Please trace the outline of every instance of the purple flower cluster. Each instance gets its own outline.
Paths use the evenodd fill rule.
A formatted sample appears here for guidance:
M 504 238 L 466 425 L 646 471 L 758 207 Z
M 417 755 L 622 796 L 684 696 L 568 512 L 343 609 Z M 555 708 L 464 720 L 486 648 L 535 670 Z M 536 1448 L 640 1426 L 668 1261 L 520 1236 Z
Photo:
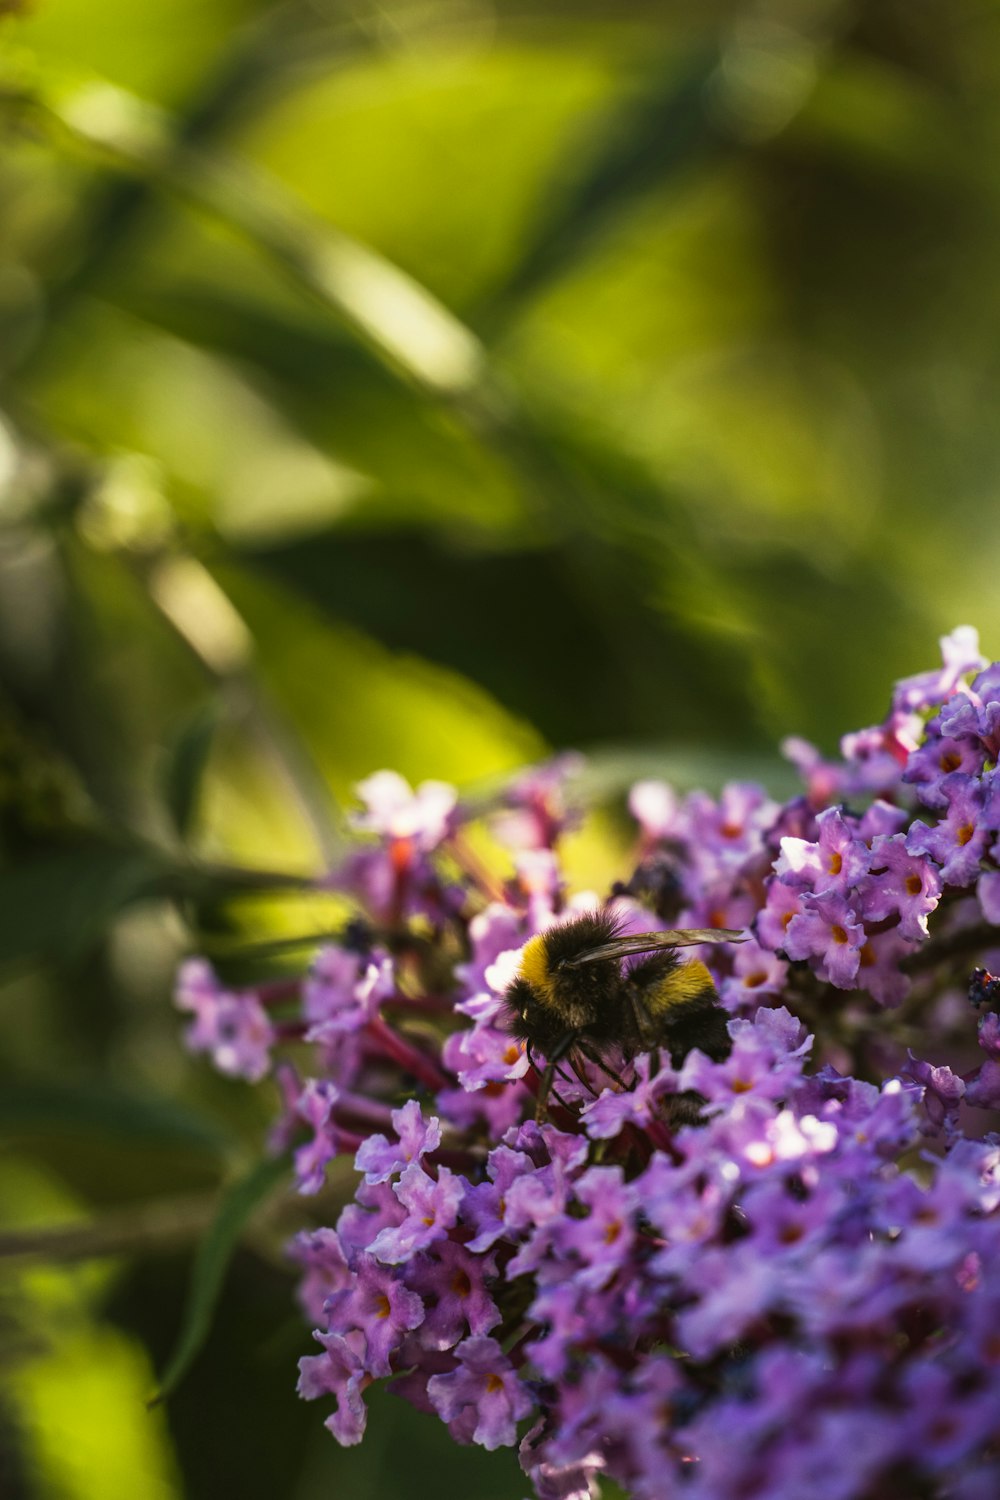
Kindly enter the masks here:
M 303 1230 L 290 1249 L 302 1272 L 300 1298 L 319 1350 L 301 1359 L 299 1393 L 333 1408 L 326 1425 L 346 1445 L 365 1433 L 365 1387 L 378 1380 L 445 1423 L 457 1442 L 518 1447 L 538 1500 L 585 1500 L 608 1477 L 637 1499 L 766 1500 L 986 1500 L 1000 1492 L 1000 1144 L 986 1112 L 1000 1105 L 1000 864 L 1000 664 L 986 667 L 971 629 L 944 639 L 942 668 L 898 683 L 884 724 L 845 737 L 835 762 L 799 740 L 787 744 L 806 791 L 780 806 L 756 786 L 728 785 L 717 800 L 644 781 L 629 797 L 638 830 L 634 873 L 609 892 L 628 930 L 716 926 L 746 930 L 747 941 L 700 950 L 730 1017 L 731 1055 L 714 1062 L 696 1048 L 675 1068 L 655 1054 L 583 1060 L 536 1119 L 540 1065 L 504 1027 L 503 998 L 531 936 L 601 903 L 598 894 L 567 894 L 557 850 L 574 818 L 568 758 L 520 777 L 491 808 L 466 809 L 449 788 L 381 773 L 362 786 L 364 844 L 327 883 L 359 904 L 342 941 L 319 948 L 308 975 L 228 992 L 201 960 L 184 965 L 177 1002 L 195 1018 L 187 1040 L 225 1072 L 259 1080 L 273 1063 L 283 1102 L 274 1145 L 293 1148 L 298 1191 L 316 1195 L 335 1156 L 353 1156 L 358 1187 L 334 1223 Z M 466 832 L 473 817 L 487 817 L 509 849 L 509 870 L 497 878 L 482 865 Z

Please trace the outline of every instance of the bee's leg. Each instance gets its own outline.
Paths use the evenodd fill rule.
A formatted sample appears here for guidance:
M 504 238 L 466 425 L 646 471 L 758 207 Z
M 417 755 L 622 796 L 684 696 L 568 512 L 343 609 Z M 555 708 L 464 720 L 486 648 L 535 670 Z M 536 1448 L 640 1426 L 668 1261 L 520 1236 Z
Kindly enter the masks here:
M 621 1075 L 608 1065 L 596 1050 L 583 1041 L 578 1041 L 578 1049 L 587 1059 L 598 1067 L 624 1091 L 625 1085 Z M 586 1081 L 589 1088 L 589 1080 L 580 1079 Z
M 589 1094 L 596 1097 L 593 1085 L 583 1069 L 579 1060 L 575 1058 L 571 1060 L 571 1065 L 578 1081 L 586 1088 Z M 582 1053 L 584 1049 L 581 1045 L 579 1049 Z
M 525 1047 L 525 1054 L 529 1062 L 539 1074 L 543 1072 L 539 1067 L 534 1055 L 530 1042 L 526 1042 Z M 573 1081 L 558 1064 L 558 1062 L 553 1062 L 552 1066 L 555 1073 L 567 1083 L 572 1083 Z M 556 1094 L 557 1101 L 565 1107 L 565 1102 Z M 550 1087 L 550 1092 L 555 1093 L 554 1088 Z
M 568 1107 L 553 1088 L 553 1079 L 556 1072 L 561 1072 L 558 1066 L 559 1062 L 573 1047 L 577 1040 L 577 1032 L 567 1032 L 556 1045 L 548 1059 L 547 1065 L 542 1076 L 536 1103 L 535 1120 L 540 1124 L 545 1120 L 547 1101 L 550 1093 L 554 1094 L 558 1101 L 564 1108 Z
M 633 990 L 629 988 L 627 992 L 634 1022 L 636 1035 L 639 1040 L 641 1050 L 653 1052 L 660 1037 L 647 1011 Z

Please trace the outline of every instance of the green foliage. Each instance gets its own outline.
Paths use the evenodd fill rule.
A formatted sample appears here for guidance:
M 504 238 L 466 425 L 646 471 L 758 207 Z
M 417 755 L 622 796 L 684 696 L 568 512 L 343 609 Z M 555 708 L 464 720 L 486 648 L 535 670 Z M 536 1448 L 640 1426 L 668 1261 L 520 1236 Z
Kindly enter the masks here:
M 31 1132 L 54 1132 L 61 1136 L 95 1133 L 127 1144 L 183 1146 L 219 1157 L 229 1144 L 229 1138 L 219 1124 L 183 1106 L 179 1101 L 149 1095 L 137 1096 L 112 1089 L 108 1085 L 25 1083 L 8 1083 L 0 1099 L 0 1132 L 14 1137 Z
M 176 1347 L 162 1375 L 153 1404 L 158 1404 L 174 1391 L 207 1338 L 211 1328 L 213 1314 L 228 1264 L 252 1214 L 288 1175 L 289 1164 L 286 1158 L 276 1157 L 259 1163 L 229 1188 L 222 1198 L 217 1215 L 201 1240 L 193 1267 L 189 1295 Z

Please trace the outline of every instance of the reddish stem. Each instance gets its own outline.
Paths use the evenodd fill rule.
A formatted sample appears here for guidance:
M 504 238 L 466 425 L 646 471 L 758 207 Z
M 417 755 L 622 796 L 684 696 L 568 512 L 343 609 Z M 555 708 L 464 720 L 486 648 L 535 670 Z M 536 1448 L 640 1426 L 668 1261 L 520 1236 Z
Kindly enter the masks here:
M 366 1031 L 368 1036 L 376 1045 L 378 1049 L 435 1092 L 451 1085 L 452 1080 L 435 1061 L 390 1027 L 381 1018 L 377 1017 L 367 1023 Z
M 254 991 L 260 1003 L 265 1007 L 276 1006 L 299 996 L 302 984 L 302 977 L 264 982 L 254 987 Z
M 303 1039 L 307 1028 L 305 1022 L 295 1021 L 274 1023 L 272 1027 L 276 1042 L 298 1041 Z
M 334 1107 L 337 1114 L 342 1114 L 358 1121 L 379 1129 L 384 1128 L 392 1130 L 391 1109 L 389 1105 L 363 1095 L 342 1091 L 339 1095 Z
M 506 899 L 502 884 L 485 865 L 461 833 L 455 832 L 449 841 L 449 849 L 457 864 L 491 902 L 503 903 Z

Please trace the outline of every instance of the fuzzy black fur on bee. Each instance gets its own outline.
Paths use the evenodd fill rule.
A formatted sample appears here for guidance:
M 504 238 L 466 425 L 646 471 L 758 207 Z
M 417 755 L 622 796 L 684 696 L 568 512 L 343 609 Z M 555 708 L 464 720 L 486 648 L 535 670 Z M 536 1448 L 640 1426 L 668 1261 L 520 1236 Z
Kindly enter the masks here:
M 578 1053 L 605 1066 L 609 1054 L 627 1061 L 641 1053 L 663 1048 L 676 1068 L 695 1046 L 716 1062 L 728 1057 L 731 1047 L 726 1013 L 719 1001 L 710 972 L 701 961 L 682 961 L 676 949 L 704 942 L 741 941 L 743 934 L 725 929 L 684 929 L 658 933 L 624 934 L 622 917 L 606 907 L 551 928 L 529 940 L 524 949 L 519 972 L 505 994 L 506 1024 L 511 1033 L 525 1042 L 530 1053 L 540 1052 L 548 1063 L 542 1098 L 558 1061 Z M 645 955 L 628 966 L 622 961 L 635 955 Z

